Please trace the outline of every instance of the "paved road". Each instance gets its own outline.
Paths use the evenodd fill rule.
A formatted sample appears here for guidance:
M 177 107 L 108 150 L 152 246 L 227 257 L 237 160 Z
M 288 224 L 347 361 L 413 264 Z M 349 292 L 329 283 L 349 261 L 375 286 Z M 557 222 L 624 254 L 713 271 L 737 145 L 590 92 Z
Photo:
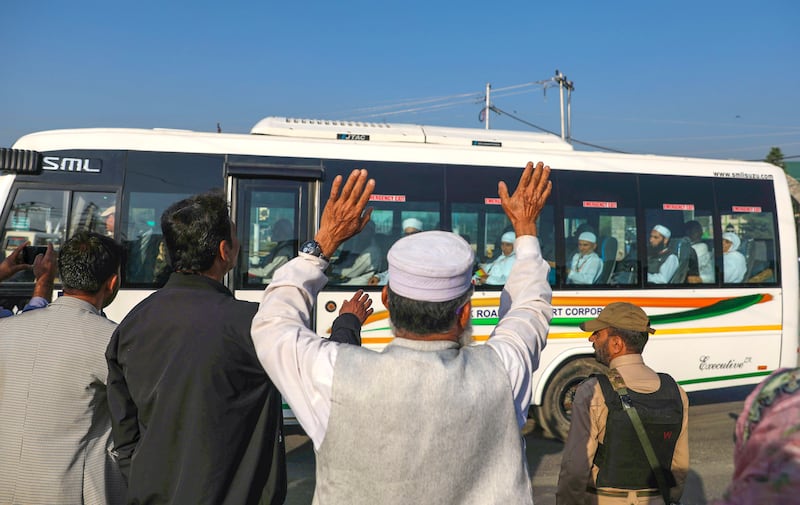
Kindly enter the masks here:
M 682 502 L 685 505 L 703 505 L 723 494 L 732 473 L 732 437 L 735 420 L 730 416 L 739 414 L 746 394 L 753 387 L 734 388 L 716 392 L 690 393 L 690 452 L 691 470 Z M 531 422 L 526 428 L 527 457 L 534 490 L 534 501 L 536 505 L 554 505 L 556 488 L 562 448 L 561 442 L 543 437 L 541 432 Z M 314 458 L 311 443 L 301 430 L 290 428 L 287 437 L 289 488 L 286 505 L 306 505 L 311 503 L 314 483 Z

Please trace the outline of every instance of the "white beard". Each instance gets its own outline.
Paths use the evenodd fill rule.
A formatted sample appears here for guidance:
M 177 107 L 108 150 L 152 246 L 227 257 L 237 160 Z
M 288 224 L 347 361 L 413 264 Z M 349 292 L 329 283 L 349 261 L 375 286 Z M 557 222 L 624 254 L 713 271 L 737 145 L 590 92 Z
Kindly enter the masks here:
M 473 329 L 472 325 L 470 321 L 459 336 L 458 341 L 461 347 L 465 347 L 474 344 L 473 333 Z

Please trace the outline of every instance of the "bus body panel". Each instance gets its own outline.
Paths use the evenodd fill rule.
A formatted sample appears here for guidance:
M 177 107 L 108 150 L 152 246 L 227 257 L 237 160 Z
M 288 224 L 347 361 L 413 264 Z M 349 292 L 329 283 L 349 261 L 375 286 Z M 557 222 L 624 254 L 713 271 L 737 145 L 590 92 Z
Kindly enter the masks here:
M 74 212 L 102 201 L 124 211 L 116 237 L 132 244 L 151 234 L 158 238 L 160 211 L 177 199 L 218 186 L 228 197 L 243 240 L 242 259 L 225 280 L 238 298 L 258 302 L 269 279 L 261 274 L 271 250 L 277 249 L 276 221 L 290 219 L 296 242 L 313 236 L 333 177 L 364 167 L 378 180 L 372 219 L 382 226 L 383 255 L 400 233 L 400 221 L 408 215 L 425 219 L 431 228 L 458 231 L 469 238 L 478 258 L 488 261 L 499 250 L 492 241 L 506 223 L 497 199 L 497 179 L 514 184 L 525 162 L 542 160 L 553 168 L 554 192 L 548 204 L 546 228 L 540 225 L 540 240 L 555 264 L 549 281 L 554 285 L 553 320 L 538 370 L 533 375 L 533 404 L 554 407 L 548 385 L 567 367 L 592 360 L 592 346 L 577 324 L 594 316 L 610 301 L 627 300 L 643 306 L 656 330 L 643 353 L 649 366 L 670 373 L 689 391 L 757 383 L 774 368 L 797 365 L 800 285 L 796 228 L 788 186 L 782 169 L 765 163 L 574 151 L 560 140 L 514 132 L 430 128 L 406 125 L 382 137 L 374 125 L 341 129 L 340 125 L 282 131 L 279 123 L 253 129 L 274 135 L 221 134 L 175 130 L 90 129 L 41 132 L 22 137 L 13 147 L 43 152 L 47 166 L 41 175 L 0 175 L 0 196 L 6 235 L 32 226 L 35 216 L 11 207 L 14 197 L 63 192 L 63 216 L 72 230 L 85 224 Z M 704 241 L 712 252 L 715 280 L 709 285 L 658 286 L 647 283 L 647 228 L 665 217 L 681 225 L 685 219 L 700 219 L 706 227 Z M 611 248 L 612 279 L 631 255 L 629 280 L 583 287 L 566 284 L 570 258 L 569 235 L 581 223 L 595 225 L 617 241 Z M 330 283 L 318 296 L 314 316 L 316 332 L 325 337 L 343 302 L 359 287 L 371 294 L 375 311 L 362 328 L 363 345 L 378 351 L 392 339 L 388 315 L 380 300 L 380 286 Z M 724 260 L 721 236 L 727 226 L 748 239 L 748 273 L 754 262 L 763 262 L 761 273 L 738 286 L 721 282 Z M 473 298 L 472 321 L 476 343 L 486 342 L 497 321 L 500 287 L 480 287 Z M 129 273 L 116 300 L 105 311 L 116 322 L 157 287 L 154 279 L 137 280 Z

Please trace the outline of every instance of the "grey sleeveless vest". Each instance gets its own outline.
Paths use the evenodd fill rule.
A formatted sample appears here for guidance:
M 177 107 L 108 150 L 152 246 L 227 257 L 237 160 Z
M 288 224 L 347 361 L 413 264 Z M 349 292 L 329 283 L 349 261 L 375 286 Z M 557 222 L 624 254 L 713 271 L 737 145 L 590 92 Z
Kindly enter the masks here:
M 426 342 L 396 339 L 381 354 L 351 345 L 340 347 L 334 371 L 331 412 L 325 438 L 317 453 L 315 505 L 432 504 L 485 505 L 498 504 L 532 504 L 532 493 L 527 468 L 524 443 L 516 419 L 508 376 L 497 354 L 487 346 L 458 347 L 454 342 Z

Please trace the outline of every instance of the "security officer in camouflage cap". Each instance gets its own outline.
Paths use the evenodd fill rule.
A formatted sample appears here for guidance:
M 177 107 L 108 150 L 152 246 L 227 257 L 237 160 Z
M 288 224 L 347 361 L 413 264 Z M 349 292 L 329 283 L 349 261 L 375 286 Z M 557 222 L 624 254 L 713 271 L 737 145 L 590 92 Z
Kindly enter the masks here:
M 635 408 L 648 435 L 661 471 L 660 479 L 668 489 L 670 502 L 678 502 L 682 494 L 689 464 L 688 441 L 688 399 L 682 388 L 667 374 L 659 374 L 644 364 L 642 353 L 650 334 L 655 332 L 646 313 L 638 306 L 625 302 L 613 302 L 603 309 L 596 319 L 586 321 L 580 325 L 582 330 L 592 332 L 589 341 L 593 343 L 596 360 L 610 368 L 608 375 L 593 375 L 578 387 L 574 398 L 570 430 L 563 452 L 557 492 L 557 504 L 647 504 L 664 504 L 658 481 L 616 389 L 627 388 L 626 402 Z

